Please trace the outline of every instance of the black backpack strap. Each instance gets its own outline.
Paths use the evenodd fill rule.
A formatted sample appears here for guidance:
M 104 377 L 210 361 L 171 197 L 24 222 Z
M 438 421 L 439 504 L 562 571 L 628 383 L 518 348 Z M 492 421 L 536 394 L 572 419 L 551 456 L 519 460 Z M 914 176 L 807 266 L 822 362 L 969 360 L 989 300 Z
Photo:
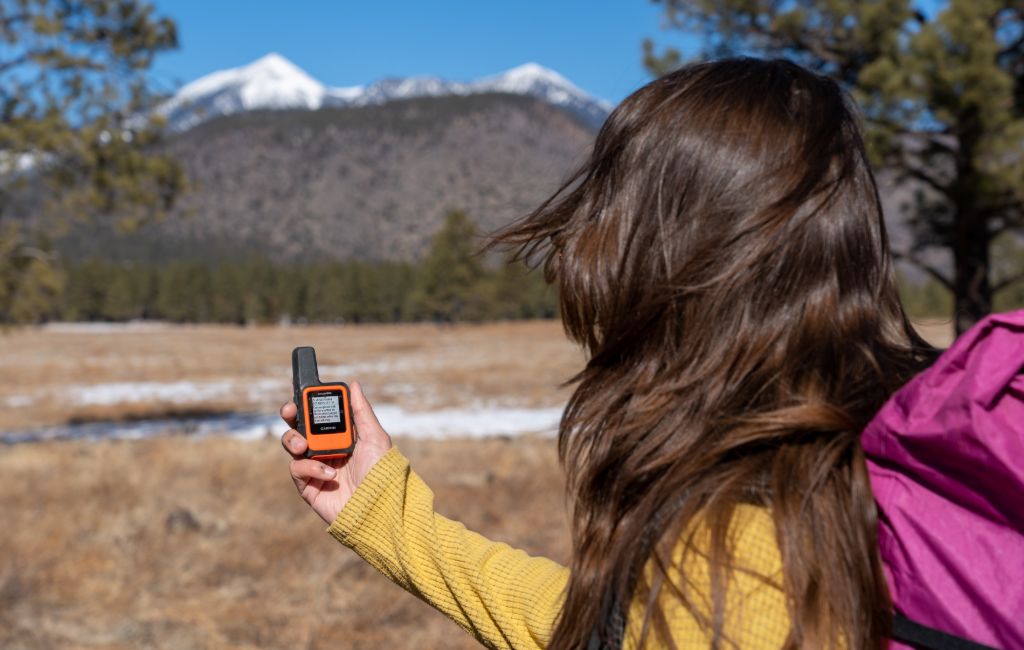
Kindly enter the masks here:
M 965 639 L 918 623 L 896 613 L 894 616 L 892 638 L 907 643 L 915 647 L 930 650 L 998 650 L 989 646 Z

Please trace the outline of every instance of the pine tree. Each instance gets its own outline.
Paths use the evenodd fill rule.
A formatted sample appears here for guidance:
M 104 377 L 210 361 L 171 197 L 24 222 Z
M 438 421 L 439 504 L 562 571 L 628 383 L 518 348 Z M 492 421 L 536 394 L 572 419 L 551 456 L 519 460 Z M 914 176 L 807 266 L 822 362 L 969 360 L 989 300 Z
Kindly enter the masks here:
M 160 270 L 155 308 L 159 318 L 177 322 L 206 322 L 211 318 L 212 310 L 211 272 L 206 265 L 194 262 L 175 261 Z
M 493 306 L 491 317 L 505 320 L 509 319 L 528 318 L 534 316 L 531 299 L 530 271 L 526 265 L 520 262 L 507 260 L 494 272 L 493 285 Z
M 245 300 L 247 277 L 244 269 L 237 265 L 231 264 L 225 264 L 212 270 L 210 275 L 211 297 L 211 319 L 216 322 L 243 325 L 246 321 Z
M 672 26 L 704 35 L 703 57 L 743 54 L 787 57 L 841 82 L 859 101 L 867 123 L 869 145 L 875 164 L 895 172 L 897 181 L 912 180 L 924 189 L 909 214 L 915 242 L 911 248 L 896 254 L 923 269 L 954 294 L 957 330 L 962 331 L 992 310 L 993 295 L 1024 278 L 1021 274 L 995 278 L 991 256 L 992 241 L 1002 233 L 1024 228 L 1024 67 L 1024 6 L 1017 0 L 948 0 L 930 15 L 914 7 L 909 0 L 841 0 L 784 2 L 780 0 L 660 0 Z M 650 42 L 645 43 L 645 60 L 652 72 L 660 73 L 683 62 L 679 52 L 671 49 L 658 56 Z M 924 261 L 924 251 L 932 248 L 946 249 L 953 259 L 952 275 Z
M 402 307 L 415 282 L 415 271 L 413 266 L 407 263 L 384 263 L 379 268 L 378 281 L 374 290 L 378 298 L 378 314 L 380 322 L 397 322 L 401 320 L 402 314 Z
M 107 320 L 120 321 L 142 318 L 144 314 L 147 294 L 150 288 L 148 275 L 134 265 L 116 265 L 111 267 L 109 281 L 106 287 L 102 310 L 102 317 Z
M 148 90 L 145 74 L 157 53 L 176 46 L 176 28 L 169 19 L 156 16 L 151 5 L 140 0 L 0 0 L 0 159 L 0 286 L 48 286 L 52 289 L 32 294 L 39 300 L 60 298 L 51 277 L 56 270 L 56 258 L 37 245 L 41 233 L 49 232 L 68 219 L 116 217 L 124 228 L 164 214 L 184 187 L 183 172 L 174 160 L 152 152 L 161 135 L 161 123 L 143 117 L 155 99 Z M 0 321 L 10 321 L 24 309 L 13 301 L 22 294 L 0 291 Z M 16 277 L 22 273 L 41 274 L 31 281 Z
M 66 320 L 91 321 L 102 319 L 106 300 L 106 289 L 111 281 L 111 265 L 97 260 L 89 260 L 73 265 L 66 265 L 61 270 L 66 282 L 61 317 Z
M 453 211 L 448 214 L 442 227 L 435 236 L 426 257 L 420 267 L 415 288 L 410 294 L 406 309 L 408 316 L 416 320 L 426 319 L 445 322 L 453 322 L 463 320 L 482 320 L 486 315 L 488 307 L 478 291 L 480 282 L 484 275 L 482 264 L 475 254 L 476 227 L 467 215 L 460 211 Z
M 3 322 L 18 324 L 34 324 L 57 315 L 59 304 L 64 288 L 64 277 L 57 266 L 53 264 L 51 255 L 44 246 L 37 249 L 40 255 L 3 255 L 0 241 L 0 303 L 6 304 Z
M 350 281 L 346 276 L 346 267 L 340 264 L 309 266 L 305 270 L 306 302 L 306 313 L 309 319 L 315 322 L 340 322 L 344 320 L 345 309 L 350 301 Z

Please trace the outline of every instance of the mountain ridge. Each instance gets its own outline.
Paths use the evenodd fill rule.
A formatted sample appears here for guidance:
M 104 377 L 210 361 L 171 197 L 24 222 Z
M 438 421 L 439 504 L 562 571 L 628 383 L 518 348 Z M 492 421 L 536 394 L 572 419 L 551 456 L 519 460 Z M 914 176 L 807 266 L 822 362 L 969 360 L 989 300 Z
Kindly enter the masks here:
M 290 263 L 325 260 L 410 261 L 422 256 L 449 210 L 464 210 L 484 233 L 496 229 L 539 205 L 588 154 L 595 134 L 579 117 L 534 97 L 504 93 L 414 97 L 378 105 L 249 111 L 214 118 L 168 138 L 163 149 L 183 164 L 191 186 L 169 218 L 120 234 L 87 224 L 59 242 L 62 252 L 74 259 L 102 258 L 109 260 L 162 263 L 180 259 L 226 263 L 258 256 Z
M 467 82 L 451 81 L 436 76 L 388 77 L 366 85 L 342 87 L 329 87 L 314 78 L 282 55 L 272 52 L 246 65 L 212 72 L 186 84 L 156 109 L 166 119 L 170 132 L 183 132 L 213 118 L 256 110 L 280 110 L 291 109 L 314 110 L 329 107 L 378 105 L 399 99 L 453 95 L 460 96 L 498 92 L 534 97 L 574 114 L 594 129 L 600 126 L 612 108 L 611 104 L 583 91 L 559 73 L 532 62 L 521 65 L 504 72 Z
M 588 155 L 597 130 L 594 122 L 562 105 L 560 75 L 531 64 L 480 81 L 478 87 L 493 87 L 504 92 L 454 93 L 449 82 L 437 77 L 383 79 L 367 86 L 329 89 L 282 58 L 263 62 L 279 72 L 258 77 L 286 82 L 247 85 L 253 78 L 225 70 L 182 88 L 225 110 L 169 135 L 164 150 L 182 160 L 192 186 L 170 218 L 127 237 L 85 226 L 61 242 L 61 250 L 73 258 L 101 257 L 128 261 L 188 259 L 224 262 L 259 255 L 290 262 L 309 259 L 410 261 L 422 255 L 448 210 L 465 210 L 484 232 L 498 228 L 540 204 Z M 913 202 L 916 185 L 895 180 L 882 169 L 877 178 L 893 248 L 907 250 L 913 238 L 900 206 Z M 544 98 L 526 92 L 535 81 L 553 94 Z

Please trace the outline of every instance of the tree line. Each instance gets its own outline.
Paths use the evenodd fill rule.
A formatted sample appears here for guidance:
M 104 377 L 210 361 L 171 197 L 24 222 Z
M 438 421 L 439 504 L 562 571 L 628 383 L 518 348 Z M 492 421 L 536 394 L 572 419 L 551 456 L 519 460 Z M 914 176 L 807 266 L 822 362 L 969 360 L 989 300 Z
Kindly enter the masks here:
M 474 225 L 463 212 L 450 213 L 423 260 L 414 263 L 357 261 L 286 265 L 259 258 L 236 264 L 180 261 L 160 265 L 94 260 L 62 263 L 61 291 L 38 295 L 35 310 L 23 304 L 20 320 L 127 321 L 137 319 L 155 319 L 176 322 L 205 322 L 238 324 L 292 322 L 347 323 L 427 321 L 446 322 L 557 317 L 556 295 L 540 274 L 519 263 L 487 264 L 476 252 L 478 241 Z
M 295 322 L 352 323 L 380 323 L 426 321 L 440 322 L 553 318 L 559 315 L 555 291 L 544 283 L 540 273 L 518 264 L 493 268 L 483 267 L 471 282 L 449 285 L 450 295 L 442 295 L 441 286 L 427 287 L 420 279 L 423 264 L 401 263 L 338 262 L 297 266 L 275 265 L 265 260 L 254 260 L 238 265 L 211 265 L 200 262 L 177 262 L 159 267 L 94 260 L 65 265 L 65 287 L 61 299 L 51 305 L 40 320 L 107 321 L 154 319 L 176 322 L 205 322 L 233 324 Z M 916 283 L 901 278 L 901 295 L 910 317 L 948 319 L 952 309 L 953 295 L 933 277 Z M 1000 311 L 1024 307 L 1024 286 L 1001 295 L 995 307 Z
M 521 263 L 487 262 L 477 254 L 479 239 L 474 223 L 463 212 L 450 212 L 423 259 L 416 262 L 334 261 L 295 265 L 256 258 L 238 264 L 180 260 L 160 265 L 95 259 L 44 265 L 21 274 L 10 303 L 17 309 L 0 310 L 0 324 L 28 324 L 54 320 L 87 321 L 123 321 L 147 319 L 184 323 L 215 323 L 238 324 L 293 322 L 326 323 L 387 323 L 421 321 L 445 322 L 550 318 L 558 317 L 557 294 L 538 272 Z M 932 276 L 914 281 L 900 274 L 901 297 L 911 318 L 948 318 L 953 308 L 953 294 Z M 1024 270 L 1024 248 L 1006 240 L 999 251 L 1008 275 Z M 995 307 L 999 311 L 1024 307 L 1024 285 L 1017 285 L 998 296 Z

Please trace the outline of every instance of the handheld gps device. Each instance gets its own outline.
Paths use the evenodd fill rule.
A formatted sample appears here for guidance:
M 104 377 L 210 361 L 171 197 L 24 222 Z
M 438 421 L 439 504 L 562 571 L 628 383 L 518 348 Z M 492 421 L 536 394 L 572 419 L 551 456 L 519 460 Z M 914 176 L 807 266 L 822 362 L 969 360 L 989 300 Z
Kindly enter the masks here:
M 351 412 L 349 387 L 343 382 L 324 382 L 320 381 L 314 347 L 296 347 L 292 353 L 294 402 L 297 408 L 297 430 L 306 438 L 308 448 L 304 456 L 320 460 L 324 459 L 346 457 L 352 453 L 355 445 L 355 434 Z

